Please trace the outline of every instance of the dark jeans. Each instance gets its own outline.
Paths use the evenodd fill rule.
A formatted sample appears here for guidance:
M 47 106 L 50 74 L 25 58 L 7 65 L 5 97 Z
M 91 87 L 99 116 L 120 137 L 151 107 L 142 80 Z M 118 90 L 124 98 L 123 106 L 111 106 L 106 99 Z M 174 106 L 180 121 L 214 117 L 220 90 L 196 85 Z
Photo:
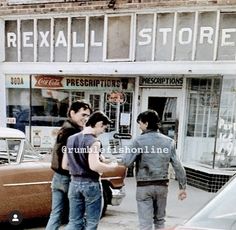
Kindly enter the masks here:
M 46 230 L 58 230 L 61 224 L 63 214 L 68 206 L 69 201 L 68 200 L 68 192 L 70 180 L 70 176 L 67 176 L 56 173 L 54 173 L 54 174 L 51 187 L 52 187 L 52 209 L 49 220 L 46 227 Z
M 68 230 L 96 230 L 101 216 L 102 201 L 101 190 L 101 186 L 99 182 L 85 181 L 71 181 L 69 189 L 69 195 L 68 193 L 70 209 L 69 218 L 69 223 L 65 229 Z

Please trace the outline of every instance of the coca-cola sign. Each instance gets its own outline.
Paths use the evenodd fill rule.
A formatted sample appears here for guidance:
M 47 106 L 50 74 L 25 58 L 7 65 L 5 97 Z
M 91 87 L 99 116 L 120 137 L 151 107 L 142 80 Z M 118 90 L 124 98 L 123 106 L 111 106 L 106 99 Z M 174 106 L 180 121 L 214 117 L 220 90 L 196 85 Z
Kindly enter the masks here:
M 38 76 L 35 76 L 36 81 L 35 86 L 35 87 L 46 88 L 59 88 L 63 87 L 62 83 L 63 77 L 53 76 L 47 76 L 42 75 Z

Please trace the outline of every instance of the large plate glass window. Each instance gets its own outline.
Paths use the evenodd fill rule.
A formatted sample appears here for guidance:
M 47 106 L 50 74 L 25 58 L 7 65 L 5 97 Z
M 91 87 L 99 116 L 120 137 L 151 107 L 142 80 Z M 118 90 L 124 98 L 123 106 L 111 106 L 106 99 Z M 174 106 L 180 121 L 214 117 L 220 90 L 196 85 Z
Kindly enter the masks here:
M 236 167 L 236 82 L 235 78 L 225 77 L 223 81 L 221 99 L 221 105 L 219 115 L 217 142 L 217 146 L 215 156 L 215 167 L 225 168 L 229 168 Z
M 188 163 L 194 163 L 206 165 L 213 166 L 214 153 L 215 145 L 215 140 L 217 133 L 217 127 L 220 97 L 221 85 L 221 78 L 210 78 L 210 77 L 206 79 L 194 78 L 187 80 L 188 89 L 187 90 L 187 103 L 188 107 L 187 116 L 185 145 L 184 156 L 184 161 Z

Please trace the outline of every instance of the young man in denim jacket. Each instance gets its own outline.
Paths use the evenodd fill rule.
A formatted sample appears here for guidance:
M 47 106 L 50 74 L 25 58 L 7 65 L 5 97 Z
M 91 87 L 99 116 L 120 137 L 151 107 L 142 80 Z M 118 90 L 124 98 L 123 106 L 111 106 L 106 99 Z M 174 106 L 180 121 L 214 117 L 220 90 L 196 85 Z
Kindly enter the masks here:
M 159 117 L 156 111 L 152 110 L 148 110 L 139 114 L 137 118 L 137 122 L 142 132 L 143 133 L 134 140 L 131 151 L 127 152 L 121 163 L 127 167 L 131 165 L 135 162 L 137 186 L 136 196 L 138 211 L 140 230 L 152 230 L 154 225 L 155 229 L 160 229 L 164 228 L 168 186 L 168 173 L 169 163 L 171 163 L 173 167 L 179 183 L 179 199 L 183 200 L 186 196 L 186 173 L 176 154 L 175 144 L 174 140 L 162 134 L 158 130 L 158 124 L 160 121 Z

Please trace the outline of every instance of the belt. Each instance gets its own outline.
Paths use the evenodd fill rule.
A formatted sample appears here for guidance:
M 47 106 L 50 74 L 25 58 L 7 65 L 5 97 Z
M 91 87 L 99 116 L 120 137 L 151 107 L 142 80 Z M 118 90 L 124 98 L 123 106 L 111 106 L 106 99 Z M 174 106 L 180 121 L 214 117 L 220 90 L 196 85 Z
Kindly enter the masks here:
M 144 186 L 157 185 L 164 186 L 168 186 L 169 180 L 153 180 L 149 181 L 137 181 L 137 186 Z
M 96 178 L 85 177 L 72 175 L 71 178 L 72 181 L 87 182 L 99 182 L 99 177 L 98 179 Z

